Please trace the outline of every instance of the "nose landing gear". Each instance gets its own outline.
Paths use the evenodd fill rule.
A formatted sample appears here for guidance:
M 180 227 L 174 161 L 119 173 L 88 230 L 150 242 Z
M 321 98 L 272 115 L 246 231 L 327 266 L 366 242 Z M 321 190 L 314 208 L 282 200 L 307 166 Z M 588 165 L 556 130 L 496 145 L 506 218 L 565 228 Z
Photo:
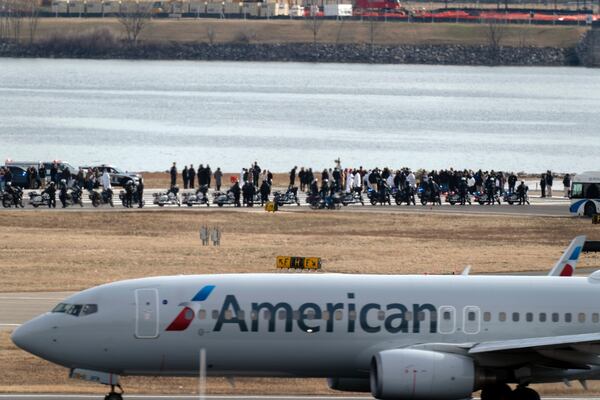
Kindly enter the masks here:
M 125 392 L 124 391 L 119 383 L 118 385 L 111 385 L 111 389 L 110 393 L 105 396 L 104 400 L 123 400 L 123 396 L 121 395 Z M 119 392 L 115 391 L 115 388 L 118 388 Z

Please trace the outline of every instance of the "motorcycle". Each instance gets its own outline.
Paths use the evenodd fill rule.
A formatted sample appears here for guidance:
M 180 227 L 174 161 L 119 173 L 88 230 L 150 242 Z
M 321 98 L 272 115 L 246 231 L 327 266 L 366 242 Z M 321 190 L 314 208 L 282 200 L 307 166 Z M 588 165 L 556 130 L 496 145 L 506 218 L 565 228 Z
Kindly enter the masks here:
M 274 202 L 279 206 L 295 204 L 300 205 L 300 202 L 297 195 L 298 187 L 291 187 L 284 193 L 277 191 L 274 192 Z
M 111 207 L 114 207 L 113 198 L 113 193 L 112 189 L 105 189 L 100 192 L 93 190 L 89 191 L 89 197 L 94 207 L 98 207 L 102 204 L 110 204 Z
M 488 195 L 486 191 L 482 192 L 478 192 L 474 193 L 474 201 L 480 204 L 480 205 L 484 205 L 488 203 Z M 501 203 L 500 197 L 497 192 L 494 192 L 492 205 L 496 203 L 500 205 Z
M 335 194 L 323 197 L 318 194 L 316 195 L 310 194 L 306 200 L 309 205 L 311 209 L 340 209 L 341 199 L 339 194 L 335 193 Z
M 357 191 L 353 191 L 351 192 L 345 192 L 340 195 L 340 201 L 343 206 L 347 206 L 349 204 L 357 204 L 359 203 L 364 206 L 364 201 L 361 193 Z
M 132 194 L 132 205 L 135 204 L 139 204 L 139 195 L 138 191 L 134 189 L 133 193 Z M 119 194 L 119 199 L 121 200 L 123 207 L 126 207 L 126 192 L 125 190 L 121 190 Z M 142 199 L 142 207 L 145 206 L 145 200 Z
M 519 203 L 519 195 L 515 192 L 504 192 L 502 200 L 510 205 L 517 204 Z M 529 194 L 525 193 L 524 199 L 525 204 L 530 204 L 529 201 L 528 195 Z
M 461 202 L 461 196 L 459 192 L 457 191 L 449 191 L 446 196 L 445 201 L 451 205 L 460 204 Z M 471 198 L 468 192 L 465 195 L 465 202 L 471 205 Z
M 367 189 L 367 197 L 368 197 L 371 204 L 372 205 L 377 205 L 375 204 L 379 203 L 382 205 L 387 204 L 391 205 L 390 190 L 386 187 L 385 191 L 383 195 L 378 191 L 374 189 L 370 188 Z
M 2 197 L 2 203 L 3 207 L 8 208 L 12 207 L 14 205 L 17 209 L 19 206 L 24 209 L 23 200 L 23 190 L 19 187 L 13 186 L 11 191 L 5 191 Z
M 408 205 L 412 204 L 416 205 L 414 193 L 415 193 L 413 187 L 408 186 L 403 189 L 399 189 L 395 188 L 392 193 L 393 196 L 397 205 L 400 205 L 404 203 Z
M 418 188 L 418 196 L 422 205 L 425 206 L 429 203 L 440 205 L 442 205 L 441 198 L 439 193 L 433 194 L 430 190 L 426 190 L 422 188 Z
M 170 189 L 169 191 L 163 192 L 153 193 L 153 203 L 160 207 L 164 207 L 166 205 L 177 205 L 179 208 L 181 205 L 181 203 L 177 189 Z
M 78 204 L 82 207 L 83 207 L 83 203 L 82 199 L 83 195 L 81 187 L 77 185 L 75 185 L 67 195 L 66 201 L 68 206 Z
M 29 197 L 29 204 L 33 206 L 34 208 L 38 208 L 40 206 L 47 206 L 49 201 L 50 197 L 48 193 L 38 193 L 37 191 L 33 191 L 28 193 Z
M 219 207 L 223 207 L 225 205 L 235 205 L 235 198 L 234 194 L 230 191 L 224 192 L 216 191 L 218 192 L 213 193 L 213 204 L 215 204 Z
M 207 194 L 208 190 L 208 185 L 203 185 L 194 193 L 184 193 L 182 197 L 182 202 L 188 206 L 188 207 L 192 207 L 194 205 L 200 205 L 205 204 L 208 208 L 210 205 L 209 198 Z

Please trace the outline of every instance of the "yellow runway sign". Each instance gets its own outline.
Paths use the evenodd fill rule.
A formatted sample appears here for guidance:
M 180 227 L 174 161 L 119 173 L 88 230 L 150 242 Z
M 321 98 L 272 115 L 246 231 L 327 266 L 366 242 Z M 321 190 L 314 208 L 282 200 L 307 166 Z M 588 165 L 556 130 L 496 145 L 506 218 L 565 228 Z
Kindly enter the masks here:
M 301 257 L 281 256 L 277 256 L 276 259 L 276 267 L 280 269 L 299 269 L 316 270 L 321 268 L 321 258 L 317 257 Z

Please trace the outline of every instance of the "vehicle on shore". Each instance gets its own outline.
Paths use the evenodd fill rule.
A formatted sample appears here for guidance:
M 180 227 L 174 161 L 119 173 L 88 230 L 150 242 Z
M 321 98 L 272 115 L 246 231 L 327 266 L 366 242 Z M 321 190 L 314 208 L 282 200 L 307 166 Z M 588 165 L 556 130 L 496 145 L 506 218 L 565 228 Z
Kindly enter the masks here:
M 89 165 L 79 167 L 86 172 L 91 169 L 97 169 L 101 176 L 104 172 L 108 172 L 110 179 L 111 185 L 116 186 L 125 186 L 128 181 L 132 181 L 136 185 L 138 184 L 141 177 L 140 174 L 128 172 L 109 164 L 101 164 L 97 165 Z
M 571 199 L 570 212 L 575 215 L 591 217 L 600 212 L 600 171 L 590 171 L 575 175 L 572 181 L 570 199 Z
M 89 197 L 94 207 L 98 207 L 103 204 L 108 204 L 112 207 L 114 207 L 113 198 L 113 190 L 110 188 L 103 190 L 99 192 L 95 190 L 89 190 Z
M 301 205 L 297 194 L 298 190 L 298 187 L 289 187 L 285 193 L 278 191 L 274 191 L 274 202 L 280 207 L 284 205 L 289 205 L 294 204 Z

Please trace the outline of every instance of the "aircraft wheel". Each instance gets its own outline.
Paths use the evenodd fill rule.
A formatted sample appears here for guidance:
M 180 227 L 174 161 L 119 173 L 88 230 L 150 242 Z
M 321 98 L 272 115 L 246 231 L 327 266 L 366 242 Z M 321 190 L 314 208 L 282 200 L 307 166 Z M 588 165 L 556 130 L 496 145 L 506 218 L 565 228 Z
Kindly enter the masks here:
M 526 387 L 517 387 L 513 392 L 513 399 L 516 400 L 540 400 L 540 397 L 538 393 L 534 390 L 530 388 Z
M 490 385 L 484 386 L 481 392 L 481 400 L 513 400 L 513 393 L 510 387 L 506 384 L 494 384 Z
M 113 393 L 114 394 L 109 394 L 105 396 L 105 400 L 123 400 L 123 398 L 121 394 Z

